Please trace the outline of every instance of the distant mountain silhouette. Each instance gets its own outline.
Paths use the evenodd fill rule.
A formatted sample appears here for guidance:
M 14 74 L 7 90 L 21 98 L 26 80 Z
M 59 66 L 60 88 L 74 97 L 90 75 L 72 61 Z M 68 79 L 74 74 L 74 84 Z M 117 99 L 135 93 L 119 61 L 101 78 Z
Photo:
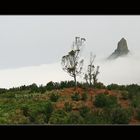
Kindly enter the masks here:
M 118 42 L 117 49 L 107 58 L 110 59 L 115 59 L 121 56 L 124 56 L 128 54 L 129 52 L 127 44 L 127 41 L 123 38 Z

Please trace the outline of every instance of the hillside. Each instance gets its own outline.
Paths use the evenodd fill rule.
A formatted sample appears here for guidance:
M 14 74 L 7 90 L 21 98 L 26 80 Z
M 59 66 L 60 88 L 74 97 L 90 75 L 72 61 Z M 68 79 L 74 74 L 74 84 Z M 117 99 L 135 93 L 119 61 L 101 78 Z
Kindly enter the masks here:
M 1 90 L 0 97 L 0 124 L 140 124 L 140 97 L 139 92 L 140 87 L 137 85 L 131 85 L 126 87 L 124 86 L 120 86 L 113 84 L 115 85 L 110 85 L 104 88 L 92 88 L 78 87 L 76 91 L 73 87 L 69 87 L 60 89 L 39 90 L 37 91 L 32 85 L 32 90 L 26 88 L 28 87 L 24 87 L 17 89 Z

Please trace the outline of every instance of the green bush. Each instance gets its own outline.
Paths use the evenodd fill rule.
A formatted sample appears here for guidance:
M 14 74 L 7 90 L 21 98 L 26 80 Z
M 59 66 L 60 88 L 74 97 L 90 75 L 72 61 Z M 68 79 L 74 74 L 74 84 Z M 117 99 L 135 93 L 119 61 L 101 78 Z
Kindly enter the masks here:
M 59 97 L 58 93 L 53 93 L 50 95 L 50 99 L 52 102 L 56 102 L 59 98 Z
M 131 114 L 132 115 L 130 110 L 122 108 L 115 108 L 111 110 L 111 115 L 110 113 L 112 120 L 112 124 L 128 124 L 131 118 Z
M 42 114 L 43 118 L 45 114 L 44 122 L 48 123 L 50 117 L 54 109 L 52 104 L 49 100 L 48 102 L 39 104 L 35 109 L 31 111 L 29 115 L 30 119 L 30 121 L 34 123 L 34 122 L 37 123 L 38 123 L 37 116 L 38 118 L 38 115 Z
M 68 102 L 67 101 L 64 105 L 64 109 L 67 113 L 68 112 L 72 111 L 72 104 L 71 104 Z
M 75 93 L 71 96 L 72 100 L 77 101 L 81 100 L 80 99 L 80 94 L 76 92 L 77 93 Z
M 137 97 L 133 98 L 131 102 L 131 106 L 135 108 L 140 107 L 140 98 L 135 98 Z
M 29 114 L 29 109 L 28 105 L 24 104 L 25 105 L 22 105 L 20 109 L 23 111 L 23 115 L 26 116 L 30 115 Z
M 140 119 L 140 109 L 139 107 L 136 111 L 136 117 L 139 121 Z
M 68 116 L 68 118 L 67 123 L 70 124 L 84 124 L 84 118 L 81 116 L 80 116 L 79 112 L 70 112 Z
M 87 113 L 85 117 L 85 123 L 88 124 L 111 124 L 111 120 L 108 112 L 102 111 L 97 110 L 97 111 Z
M 38 87 L 34 82 L 31 86 L 30 84 L 30 92 L 33 93 L 38 92 Z
M 86 116 L 89 111 L 90 113 L 90 108 L 89 108 L 86 106 L 82 106 L 79 110 L 81 116 L 84 117 Z
M 99 82 L 97 84 L 96 82 L 95 88 L 100 89 L 105 89 L 106 87 L 103 83 Z
M 94 105 L 97 107 L 113 107 L 118 105 L 117 100 L 117 98 L 115 96 L 103 94 L 98 94 L 100 95 L 96 95 L 95 98 Z
M 111 84 L 107 86 L 107 89 L 112 90 L 119 90 L 119 88 L 120 86 L 116 84 Z
M 45 124 L 46 122 L 46 115 L 41 113 L 42 114 L 37 114 L 35 118 L 35 123 L 38 124 Z
M 123 91 L 121 92 L 122 98 L 122 99 L 126 100 L 129 99 L 129 93 L 127 91 Z
M 51 124 L 66 124 L 68 119 L 68 114 L 63 110 L 57 110 L 53 112 L 50 118 L 48 123 Z
M 41 85 L 40 87 L 39 85 L 38 91 L 42 94 L 46 92 L 46 88 L 45 87 Z
M 51 90 L 55 89 L 54 86 L 54 82 L 50 81 L 51 82 L 48 82 L 46 86 L 46 90 L 52 91 Z
M 85 91 L 82 95 L 81 99 L 84 101 L 86 101 L 88 97 L 87 93 Z
M 87 113 L 86 117 L 85 118 L 85 122 L 88 124 L 128 124 L 131 118 L 132 114 L 131 110 L 130 109 L 126 109 L 118 107 L 114 107 L 116 108 L 107 108 L 103 110 L 97 110 L 93 112 Z

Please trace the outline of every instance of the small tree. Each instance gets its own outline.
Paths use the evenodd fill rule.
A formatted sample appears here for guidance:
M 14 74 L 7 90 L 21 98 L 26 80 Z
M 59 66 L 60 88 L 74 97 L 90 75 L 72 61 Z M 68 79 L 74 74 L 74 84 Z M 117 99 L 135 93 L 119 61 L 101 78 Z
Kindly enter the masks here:
M 90 85 L 90 88 L 93 84 L 95 86 L 97 82 L 97 76 L 99 73 L 99 66 L 95 67 L 93 63 L 96 56 L 94 54 L 94 57 L 91 51 L 90 56 L 90 62 L 88 66 L 87 72 L 84 77 L 84 78 L 86 81 L 86 83 Z
M 75 37 L 75 41 L 73 43 L 73 47 L 71 51 L 66 55 L 62 57 L 62 61 L 61 62 L 63 70 L 67 72 L 67 73 L 74 78 L 75 86 L 76 88 L 77 86 L 77 82 L 76 77 L 81 74 L 82 69 L 84 60 L 82 58 L 81 61 L 79 56 L 80 52 L 80 47 L 83 46 L 84 41 L 85 43 L 85 38 Z
M 99 66 L 97 66 L 92 76 L 93 76 L 93 82 L 94 88 L 96 86 L 97 82 L 98 78 L 97 80 L 97 77 L 99 73 Z
M 88 66 L 87 74 L 85 74 L 85 78 L 88 84 L 88 80 L 89 82 L 90 87 L 92 84 L 92 77 L 94 70 L 95 66 L 93 64 L 95 58 L 95 54 L 94 57 L 91 51 L 90 56 L 90 62 Z

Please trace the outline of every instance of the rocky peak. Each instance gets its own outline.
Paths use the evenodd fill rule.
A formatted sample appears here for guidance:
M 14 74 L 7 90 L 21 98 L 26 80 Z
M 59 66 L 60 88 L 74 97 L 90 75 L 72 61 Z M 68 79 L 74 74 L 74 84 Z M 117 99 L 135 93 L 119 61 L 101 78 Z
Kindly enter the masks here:
M 122 56 L 127 55 L 129 52 L 127 44 L 127 41 L 123 38 L 118 42 L 117 49 L 107 58 L 112 59 L 114 59 L 119 57 Z

